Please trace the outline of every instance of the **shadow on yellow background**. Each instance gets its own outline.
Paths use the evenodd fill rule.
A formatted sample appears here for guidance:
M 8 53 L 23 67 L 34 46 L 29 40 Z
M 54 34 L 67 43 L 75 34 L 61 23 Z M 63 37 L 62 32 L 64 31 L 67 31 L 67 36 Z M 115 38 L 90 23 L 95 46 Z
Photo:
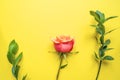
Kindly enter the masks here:
M 11 40 L 15 39 L 19 45 L 20 49 L 20 51 L 23 51 L 23 56 L 24 56 L 21 63 L 20 64 L 22 68 L 19 74 L 20 78 L 22 78 L 22 75 L 26 73 L 28 74 L 27 80 L 55 80 L 56 75 L 59 63 L 59 58 L 56 54 L 47 52 L 50 51 L 54 51 L 53 45 L 51 39 L 51 38 L 61 34 L 67 34 L 72 36 L 75 38 L 75 42 L 74 51 L 79 51 L 79 54 L 72 55 L 68 57 L 68 59 L 69 65 L 61 71 L 60 77 L 59 80 L 95 80 L 95 78 L 98 68 L 98 64 L 95 60 L 93 54 L 94 56 L 94 51 L 97 50 L 97 44 L 94 37 L 95 36 L 95 32 L 94 28 L 90 27 L 91 24 L 94 24 L 94 20 L 93 18 L 89 13 L 90 10 L 99 10 L 105 13 L 107 17 L 112 16 L 120 16 L 120 6 L 119 8 L 120 1 L 118 0 L 0 0 L 0 80 L 14 80 L 14 78 L 11 72 L 11 67 L 12 67 L 9 63 L 6 56 L 9 43 Z M 116 59 L 113 61 L 107 62 L 107 64 L 103 64 L 99 78 L 99 80 L 120 80 L 120 40 L 119 36 L 120 32 L 120 28 L 111 34 L 107 36 L 107 37 L 111 39 L 111 43 L 110 47 L 116 48 L 112 51 L 109 51 L 109 54 L 113 56 Z M 105 24 L 107 26 L 106 29 L 109 30 L 115 28 L 120 27 L 120 19 L 119 17 L 110 21 Z

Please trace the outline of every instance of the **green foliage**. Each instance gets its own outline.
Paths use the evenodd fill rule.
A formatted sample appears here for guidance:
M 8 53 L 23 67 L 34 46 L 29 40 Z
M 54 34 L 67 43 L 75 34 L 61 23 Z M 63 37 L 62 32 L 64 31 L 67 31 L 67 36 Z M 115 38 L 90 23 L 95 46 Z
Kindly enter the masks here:
M 19 47 L 15 40 L 12 40 L 9 45 L 7 56 L 9 63 L 12 64 L 12 73 L 16 79 L 17 80 L 18 80 L 18 75 L 20 68 L 19 63 L 21 60 L 23 56 L 23 55 L 22 51 L 17 57 L 16 55 L 19 49 Z M 25 80 L 25 79 L 26 78 L 22 79 Z
M 99 56 L 100 58 L 104 56 L 105 54 L 105 52 L 103 48 L 101 46 L 99 49 Z
M 61 69 L 65 68 L 68 64 L 64 64 L 66 65 L 63 65 L 59 68 Z
M 115 59 L 111 56 L 106 56 L 102 59 L 105 60 L 113 60 Z
M 74 52 L 69 52 L 69 54 L 76 54 L 80 52 L 78 51 Z
M 8 53 L 7 56 L 8 60 L 12 65 L 14 63 L 15 59 L 15 55 L 17 52 L 19 47 L 18 44 L 14 41 L 16 40 L 12 40 L 9 45 Z
M 26 80 L 27 74 L 24 76 L 23 76 L 22 80 Z
M 97 13 L 100 19 L 99 22 L 102 23 L 104 23 L 105 19 L 105 17 L 104 13 L 101 13 L 101 12 L 97 10 L 96 13 L 96 15 Z
M 17 66 L 13 66 L 12 69 L 12 73 L 16 79 L 18 79 L 18 75 L 20 68 L 20 66 L 18 64 Z
M 100 18 L 98 14 L 95 13 L 97 12 L 91 11 L 90 12 L 90 13 L 93 17 L 94 16 L 95 19 L 98 23 L 100 19 Z
M 104 42 L 104 36 L 102 36 L 104 35 L 100 36 L 100 43 L 103 44 Z M 98 40 L 99 40 L 99 39 L 98 38 Z
M 114 18 L 117 18 L 119 16 L 112 16 L 105 19 L 105 21 L 107 21 Z
M 13 65 L 15 66 L 18 65 L 21 60 L 23 56 L 23 55 L 22 51 L 15 60 Z
M 62 55 L 66 62 L 66 64 L 60 66 L 60 70 L 61 69 L 65 68 L 68 64 L 67 57 L 66 59 L 66 54 L 63 53 Z
M 100 24 L 98 24 L 96 28 L 96 33 L 97 31 L 100 35 L 104 35 L 105 33 L 105 29 L 104 25 Z
M 116 30 L 118 28 L 114 28 L 116 29 L 113 29 L 105 33 L 106 34 L 108 34 Z
M 16 40 L 12 40 L 9 46 L 9 52 L 12 54 L 16 54 L 19 48 L 18 44 L 14 41 Z
M 114 48 L 108 48 L 108 46 L 111 42 L 110 39 L 105 40 L 104 38 L 106 34 L 110 33 L 115 30 L 117 29 L 113 29 L 107 32 L 106 32 L 105 28 L 104 23 L 109 20 L 117 17 L 118 16 L 113 16 L 106 18 L 105 17 L 104 13 L 101 12 L 97 10 L 98 11 L 90 11 L 90 13 L 94 18 L 97 22 L 97 24 L 95 25 L 90 25 L 96 28 L 96 32 L 100 35 L 98 39 L 99 40 L 101 44 L 100 45 L 98 53 L 99 55 L 98 57 L 96 53 L 95 52 L 95 57 L 100 60 L 112 60 L 114 59 L 110 56 L 105 56 L 105 52 L 109 50 L 112 50 Z
M 99 58 L 96 53 L 97 52 L 94 52 L 96 59 L 100 59 Z
M 9 52 L 8 52 L 7 56 L 8 60 L 11 64 L 13 64 L 15 59 L 15 55 Z
M 111 42 L 109 38 L 108 41 L 107 39 L 103 45 L 104 47 L 109 45 Z
M 97 10 L 96 12 L 92 11 L 90 11 L 90 13 L 95 19 L 98 23 L 102 24 L 107 21 L 114 18 L 119 17 L 117 16 L 111 16 L 107 18 L 106 19 L 104 13 L 101 12 Z
M 95 20 L 99 23 L 104 23 L 105 19 L 105 15 L 99 11 L 97 10 L 96 12 L 92 11 L 90 11 L 90 13 L 93 17 L 94 15 Z
M 115 48 L 107 48 L 106 51 L 113 50 Z

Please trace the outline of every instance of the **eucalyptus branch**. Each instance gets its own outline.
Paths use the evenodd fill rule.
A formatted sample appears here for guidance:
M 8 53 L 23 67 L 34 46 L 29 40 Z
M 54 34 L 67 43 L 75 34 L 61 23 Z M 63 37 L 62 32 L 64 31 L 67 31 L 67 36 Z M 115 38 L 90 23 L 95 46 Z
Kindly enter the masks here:
M 91 25 L 96 28 L 96 32 L 100 35 L 98 39 L 100 43 L 100 47 L 99 48 L 98 53 L 97 55 L 95 51 L 95 56 L 99 61 L 99 66 L 96 78 L 96 80 L 98 80 L 99 75 L 101 68 L 101 67 L 103 60 L 114 60 L 114 58 L 112 56 L 106 55 L 105 54 L 106 51 L 113 49 L 114 48 L 108 48 L 108 46 L 111 42 L 111 40 L 109 39 L 106 40 L 104 39 L 106 34 L 108 34 L 115 30 L 117 29 L 115 29 L 111 30 L 107 32 L 106 32 L 105 28 L 104 23 L 109 20 L 117 17 L 118 16 L 113 16 L 106 18 L 105 17 L 104 13 L 103 13 L 99 11 L 93 12 L 95 11 L 90 11 L 90 14 L 93 16 L 97 23 L 96 25 Z
M 16 44 L 15 40 L 12 40 L 9 45 L 9 47 L 7 55 L 8 60 L 11 65 L 12 63 L 12 73 L 16 80 L 18 80 L 18 74 L 20 70 L 20 66 L 19 63 L 21 60 L 23 56 L 23 55 L 22 51 L 17 57 L 16 55 L 19 49 L 19 47 L 17 43 Z M 23 76 L 22 80 L 26 80 L 27 75 L 26 75 L 24 76 Z

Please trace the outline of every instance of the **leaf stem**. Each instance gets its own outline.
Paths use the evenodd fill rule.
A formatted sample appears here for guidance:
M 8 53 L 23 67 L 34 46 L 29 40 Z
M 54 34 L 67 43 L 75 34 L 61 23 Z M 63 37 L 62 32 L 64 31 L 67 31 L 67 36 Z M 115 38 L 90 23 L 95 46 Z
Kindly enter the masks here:
M 99 74 L 101 69 L 102 61 L 101 59 L 100 61 L 98 71 L 96 78 L 96 80 L 98 80 Z
M 57 80 L 58 80 L 60 73 L 61 66 L 63 61 L 63 53 L 61 53 L 60 58 L 60 62 L 57 74 L 56 79 Z

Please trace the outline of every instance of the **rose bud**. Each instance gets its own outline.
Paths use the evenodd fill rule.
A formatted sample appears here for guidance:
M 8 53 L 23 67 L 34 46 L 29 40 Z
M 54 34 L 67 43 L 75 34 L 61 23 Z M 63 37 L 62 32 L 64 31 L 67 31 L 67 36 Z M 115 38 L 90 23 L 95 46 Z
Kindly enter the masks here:
M 55 48 L 57 52 L 65 53 L 69 53 L 73 48 L 74 43 L 74 39 L 69 36 L 65 36 L 63 35 L 62 36 L 58 36 L 54 39 L 52 40 L 54 43 L 54 48 Z

